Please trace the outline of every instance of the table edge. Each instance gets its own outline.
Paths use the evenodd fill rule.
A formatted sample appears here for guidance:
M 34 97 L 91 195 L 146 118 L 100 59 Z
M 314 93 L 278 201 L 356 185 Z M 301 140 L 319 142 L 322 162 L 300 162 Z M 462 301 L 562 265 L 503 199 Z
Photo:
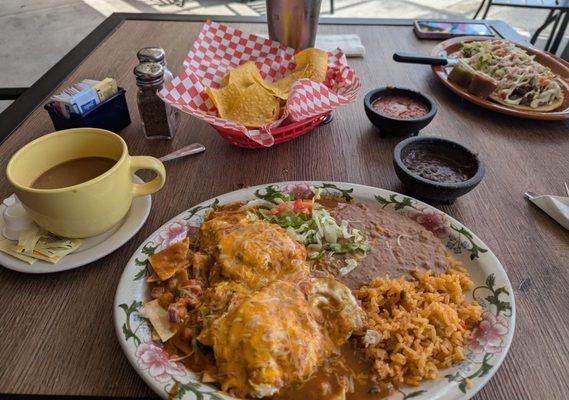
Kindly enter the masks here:
M 12 134 L 27 118 L 53 92 L 54 88 L 70 74 L 109 36 L 125 21 L 130 20 L 153 21 L 169 21 L 204 22 L 210 19 L 226 23 L 264 23 L 267 19 L 263 16 L 227 16 L 163 14 L 157 13 L 113 13 L 100 24 L 41 77 L 15 101 L 0 114 L 0 145 L 9 138 Z M 381 26 L 409 26 L 413 25 L 413 19 L 367 18 L 335 18 L 325 17 L 320 19 L 319 23 L 323 25 L 358 25 Z M 526 44 L 527 40 L 516 32 L 513 28 L 503 21 L 499 20 L 485 20 L 500 36 Z M 469 19 L 448 19 L 449 21 L 462 22 L 473 21 Z

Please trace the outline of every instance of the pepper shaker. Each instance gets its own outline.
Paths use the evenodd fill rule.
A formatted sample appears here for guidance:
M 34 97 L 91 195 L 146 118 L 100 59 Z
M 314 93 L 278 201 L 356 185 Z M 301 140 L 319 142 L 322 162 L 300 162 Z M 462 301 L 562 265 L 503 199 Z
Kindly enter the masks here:
M 164 87 L 164 68 L 160 63 L 144 62 L 137 65 L 134 69 L 134 73 L 138 87 L 137 96 L 138 107 L 143 124 L 143 128 L 146 138 L 151 139 L 172 139 L 177 128 L 178 120 L 176 111 L 171 105 L 166 103 L 156 93 Z
M 158 63 L 163 66 L 164 70 L 164 82 L 165 84 L 169 82 L 173 79 L 173 73 L 168 69 L 165 57 L 165 50 L 159 47 L 152 46 L 150 47 L 145 47 L 139 50 L 137 54 L 137 57 L 140 63 L 147 62 L 153 62 Z

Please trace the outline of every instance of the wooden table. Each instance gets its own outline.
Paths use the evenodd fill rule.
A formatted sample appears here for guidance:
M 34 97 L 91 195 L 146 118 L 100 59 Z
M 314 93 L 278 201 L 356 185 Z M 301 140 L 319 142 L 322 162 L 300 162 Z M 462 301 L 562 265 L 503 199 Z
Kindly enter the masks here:
M 243 150 L 225 143 L 209 125 L 184 115 L 178 135 L 171 143 L 144 140 L 135 101 L 135 83 L 132 73 L 138 49 L 149 44 L 164 46 L 171 69 L 179 73 L 183 59 L 201 27 L 204 19 L 190 16 L 118 15 L 109 19 L 0 116 L 0 133 L 5 135 L 22 122 L 0 148 L 0 170 L 4 169 L 10 155 L 24 144 L 53 130 L 47 114 L 41 107 L 47 94 L 85 78 L 115 77 L 126 90 L 133 123 L 120 133 L 130 146 L 131 154 L 161 155 L 197 140 L 207 147 L 206 153 L 168 164 L 168 183 L 154 198 L 152 213 L 142 230 L 120 250 L 90 265 L 79 269 L 51 275 L 27 275 L 0 268 L 0 393 L 80 396 L 149 397 L 154 396 L 129 365 L 115 337 L 112 316 L 113 296 L 124 265 L 139 244 L 165 221 L 196 203 L 244 186 L 287 180 L 323 180 L 359 183 L 404 192 L 392 168 L 392 150 L 398 140 L 381 138 L 365 116 L 362 99 L 368 90 L 390 84 L 413 88 L 431 95 L 439 104 L 439 113 L 422 134 L 438 135 L 459 141 L 479 152 L 487 166 L 486 177 L 477 189 L 453 204 L 439 207 L 471 228 L 497 255 L 507 271 L 514 288 L 518 313 L 515 339 L 505 363 L 476 399 L 567 399 L 566 382 L 569 378 L 569 324 L 569 303 L 566 292 L 569 287 L 569 233 L 522 198 L 525 189 L 541 193 L 562 194 L 564 180 L 568 180 L 569 126 L 567 122 L 535 122 L 499 115 L 463 101 L 440 84 L 429 68 L 424 66 L 396 64 L 390 59 L 396 50 L 429 52 L 435 42 L 417 40 L 407 20 L 324 20 L 320 33 L 358 33 L 367 50 L 366 58 L 349 60 L 364 84 L 357 102 L 336 111 L 334 122 L 296 140 L 264 150 Z M 251 32 L 264 32 L 267 27 L 257 19 L 229 19 L 232 25 Z M 506 24 L 489 21 L 496 30 L 508 38 L 522 40 Z M 3 174 L 0 178 L 0 193 L 7 195 L 12 192 Z

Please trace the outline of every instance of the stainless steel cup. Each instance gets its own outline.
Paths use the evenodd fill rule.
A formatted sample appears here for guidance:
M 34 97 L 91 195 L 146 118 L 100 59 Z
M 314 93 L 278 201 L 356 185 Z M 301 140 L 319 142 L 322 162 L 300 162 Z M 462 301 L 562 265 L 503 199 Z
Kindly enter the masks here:
M 310 47 L 314 47 L 318 25 L 321 4 L 321 0 L 266 0 L 269 37 L 290 47 L 300 50 Z

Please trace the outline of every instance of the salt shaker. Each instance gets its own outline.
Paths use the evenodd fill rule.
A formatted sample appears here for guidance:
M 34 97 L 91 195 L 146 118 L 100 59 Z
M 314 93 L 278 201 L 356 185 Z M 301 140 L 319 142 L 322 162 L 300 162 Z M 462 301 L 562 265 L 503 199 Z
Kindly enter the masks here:
M 137 65 L 134 69 L 134 73 L 138 87 L 137 96 L 137 101 L 145 135 L 149 139 L 173 139 L 178 123 L 177 111 L 171 106 L 158 97 L 157 92 L 163 88 L 164 82 L 164 68 L 160 63 L 144 62 Z
M 169 82 L 173 79 L 173 74 L 168 68 L 166 62 L 164 49 L 157 47 L 151 46 L 153 47 L 145 47 L 139 50 L 137 54 L 137 57 L 140 63 L 145 62 L 153 62 L 158 63 L 163 66 L 164 70 L 164 82 L 165 84 Z

